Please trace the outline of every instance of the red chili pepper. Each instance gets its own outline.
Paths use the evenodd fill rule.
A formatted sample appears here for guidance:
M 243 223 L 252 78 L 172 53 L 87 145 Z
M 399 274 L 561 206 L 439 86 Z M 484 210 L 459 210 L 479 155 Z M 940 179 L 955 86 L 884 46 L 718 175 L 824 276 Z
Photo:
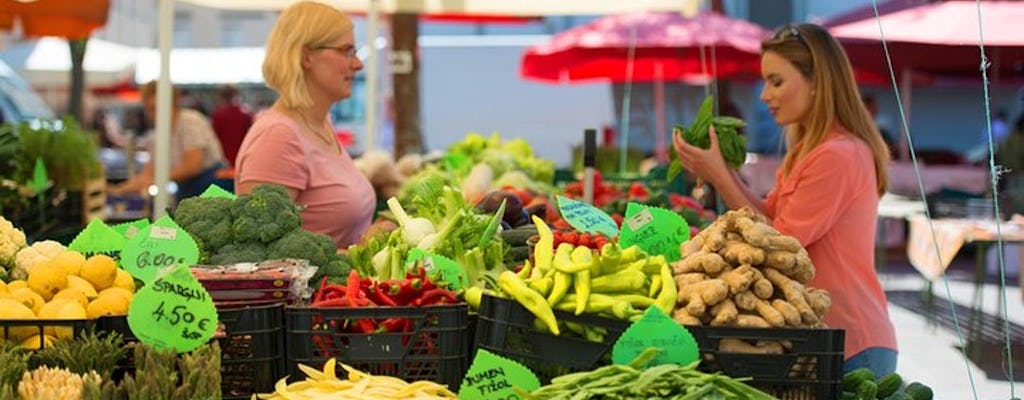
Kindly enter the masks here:
M 318 288 L 314 295 L 313 301 L 315 302 L 321 300 L 321 298 L 323 291 L 327 284 L 328 276 L 325 275 L 322 279 Z
M 333 341 L 331 337 L 327 335 L 312 335 L 311 339 L 314 344 L 320 352 L 322 357 L 332 357 L 333 355 L 331 350 L 334 346 L 333 345 Z
M 375 285 L 367 290 L 367 297 L 372 301 L 382 306 L 394 307 L 398 305 L 396 301 L 387 294 L 379 285 Z
M 422 289 L 423 282 L 419 279 L 414 278 L 400 281 L 390 281 L 388 294 L 395 300 L 398 305 L 402 306 L 407 305 L 414 299 L 418 297 Z
M 345 307 L 350 306 L 349 299 L 344 297 L 336 297 L 321 300 L 312 304 L 313 307 Z
M 388 318 L 381 322 L 379 327 L 379 331 L 389 333 L 400 333 L 407 332 L 411 325 L 410 320 L 406 318 Z
M 458 303 L 453 293 L 445 289 L 436 288 L 424 292 L 421 297 L 418 298 L 413 301 L 413 306 L 426 306 L 439 304 Z
M 319 291 L 319 300 L 323 300 L 333 298 L 341 298 L 346 296 L 347 288 L 337 285 L 328 285 Z
M 360 291 L 359 276 L 357 271 L 354 269 L 350 271 L 346 288 L 345 297 L 349 299 L 350 306 L 357 307 L 356 300 L 358 299 Z

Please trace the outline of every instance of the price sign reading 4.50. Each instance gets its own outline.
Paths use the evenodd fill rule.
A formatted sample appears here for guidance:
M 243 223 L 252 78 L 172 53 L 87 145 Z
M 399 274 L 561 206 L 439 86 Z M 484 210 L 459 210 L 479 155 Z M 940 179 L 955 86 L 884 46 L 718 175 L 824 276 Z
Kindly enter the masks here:
M 197 263 L 199 256 L 198 247 L 191 236 L 168 217 L 164 216 L 151 225 L 143 228 L 126 243 L 121 255 L 121 266 L 134 277 L 139 279 L 148 284 L 153 281 L 160 270 L 179 264 L 191 265 Z
M 180 352 L 190 351 L 209 341 L 216 331 L 218 323 L 218 315 L 211 297 L 186 265 L 180 264 L 139 291 L 134 297 L 129 309 L 128 318 L 129 326 L 134 334 L 144 343 L 160 348 L 170 348 Z

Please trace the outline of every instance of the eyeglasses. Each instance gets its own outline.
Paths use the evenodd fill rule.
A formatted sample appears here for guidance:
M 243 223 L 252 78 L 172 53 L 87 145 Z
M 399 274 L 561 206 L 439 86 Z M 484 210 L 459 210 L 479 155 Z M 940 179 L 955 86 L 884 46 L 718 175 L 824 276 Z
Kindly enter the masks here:
M 801 43 L 805 48 L 810 49 L 810 48 L 804 37 L 801 35 L 799 30 L 794 26 L 789 25 L 785 27 L 776 32 L 775 38 L 781 41 L 789 40 L 790 39 L 794 39 Z
M 338 52 L 344 55 L 349 58 L 354 58 L 357 54 L 357 50 L 355 46 L 349 45 L 345 45 L 343 46 L 319 46 L 312 48 L 315 50 L 333 50 Z

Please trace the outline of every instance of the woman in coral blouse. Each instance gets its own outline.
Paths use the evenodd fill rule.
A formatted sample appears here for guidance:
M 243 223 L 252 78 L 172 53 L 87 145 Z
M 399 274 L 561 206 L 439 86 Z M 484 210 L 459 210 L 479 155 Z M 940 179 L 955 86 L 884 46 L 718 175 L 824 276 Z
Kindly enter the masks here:
M 246 194 L 259 184 L 270 183 L 284 186 L 294 201 L 304 208 L 302 214 L 303 229 L 331 236 L 339 248 L 344 248 L 359 241 L 370 225 L 375 206 L 375 194 L 370 184 L 338 141 L 328 115 L 329 106 L 351 95 L 353 77 L 363 66 L 356 54 L 352 22 L 344 13 L 328 5 L 307 1 L 293 4 L 282 12 L 268 38 L 263 69 L 265 82 L 280 95 L 274 105 L 260 115 L 245 137 L 236 160 L 236 192 Z
M 849 61 L 843 49 L 827 31 L 817 25 L 803 24 L 782 27 L 762 43 L 761 71 L 765 86 L 760 98 L 769 108 L 777 123 L 785 128 L 788 149 L 777 175 L 777 184 L 765 200 L 756 195 L 723 162 L 714 130 L 710 129 L 711 147 L 706 150 L 689 145 L 677 136 L 673 142 L 683 167 L 714 186 L 730 208 L 749 207 L 765 215 L 777 230 L 798 239 L 808 252 L 817 272 L 810 285 L 830 291 L 832 306 L 825 317 L 826 325 L 846 330 L 844 369 L 848 371 L 860 367 L 869 367 L 879 376 L 896 370 L 897 351 L 894 328 L 889 318 L 886 298 L 875 270 L 873 254 L 878 202 L 887 185 L 887 166 L 889 154 L 885 143 L 861 100 Z

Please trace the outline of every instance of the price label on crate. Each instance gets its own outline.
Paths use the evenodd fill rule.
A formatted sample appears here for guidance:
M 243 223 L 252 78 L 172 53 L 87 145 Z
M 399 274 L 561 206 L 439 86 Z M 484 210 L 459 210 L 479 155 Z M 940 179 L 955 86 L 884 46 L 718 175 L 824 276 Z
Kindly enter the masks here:
M 477 353 L 462 382 L 458 396 L 460 400 L 516 400 L 520 399 L 513 388 L 519 389 L 526 392 L 532 392 L 540 387 L 540 382 L 536 375 L 520 363 L 494 354 L 482 349 L 478 349 Z
M 121 255 L 121 266 L 134 277 L 148 284 L 154 280 L 160 270 L 179 264 L 193 265 L 198 261 L 199 255 L 198 247 L 192 237 L 166 215 L 151 225 L 141 229 L 137 234 L 127 241 Z
M 128 323 L 133 334 L 146 344 L 163 349 L 173 349 L 179 352 L 191 351 L 209 341 L 217 330 L 218 316 L 216 308 L 209 294 L 193 275 L 187 265 L 180 264 L 144 287 L 133 297 L 128 314 Z
M 656 255 L 663 255 L 669 263 L 681 259 L 680 244 L 689 240 L 690 232 L 689 226 L 681 216 L 667 209 L 648 206 L 630 202 L 627 206 L 619 239 L 619 243 L 623 248 L 636 245 L 649 254 Z
M 699 359 L 699 349 L 695 339 L 686 328 L 673 320 L 657 306 L 652 306 L 647 309 L 642 317 L 627 328 L 616 342 L 612 350 L 612 363 L 623 365 L 628 363 L 649 348 L 655 348 L 659 350 L 658 354 L 648 365 L 674 364 L 687 365 Z
M 101 220 L 97 218 L 93 218 L 89 223 L 72 241 L 69 245 L 67 249 L 76 251 L 85 255 L 98 254 L 96 253 L 110 254 L 120 252 L 123 248 L 126 242 L 124 235 L 107 225 Z
M 614 219 L 602 210 L 591 205 L 561 196 L 557 196 L 557 201 L 560 214 L 572 227 L 581 232 L 594 233 L 600 233 L 610 238 L 618 236 L 619 232 L 619 228 Z

